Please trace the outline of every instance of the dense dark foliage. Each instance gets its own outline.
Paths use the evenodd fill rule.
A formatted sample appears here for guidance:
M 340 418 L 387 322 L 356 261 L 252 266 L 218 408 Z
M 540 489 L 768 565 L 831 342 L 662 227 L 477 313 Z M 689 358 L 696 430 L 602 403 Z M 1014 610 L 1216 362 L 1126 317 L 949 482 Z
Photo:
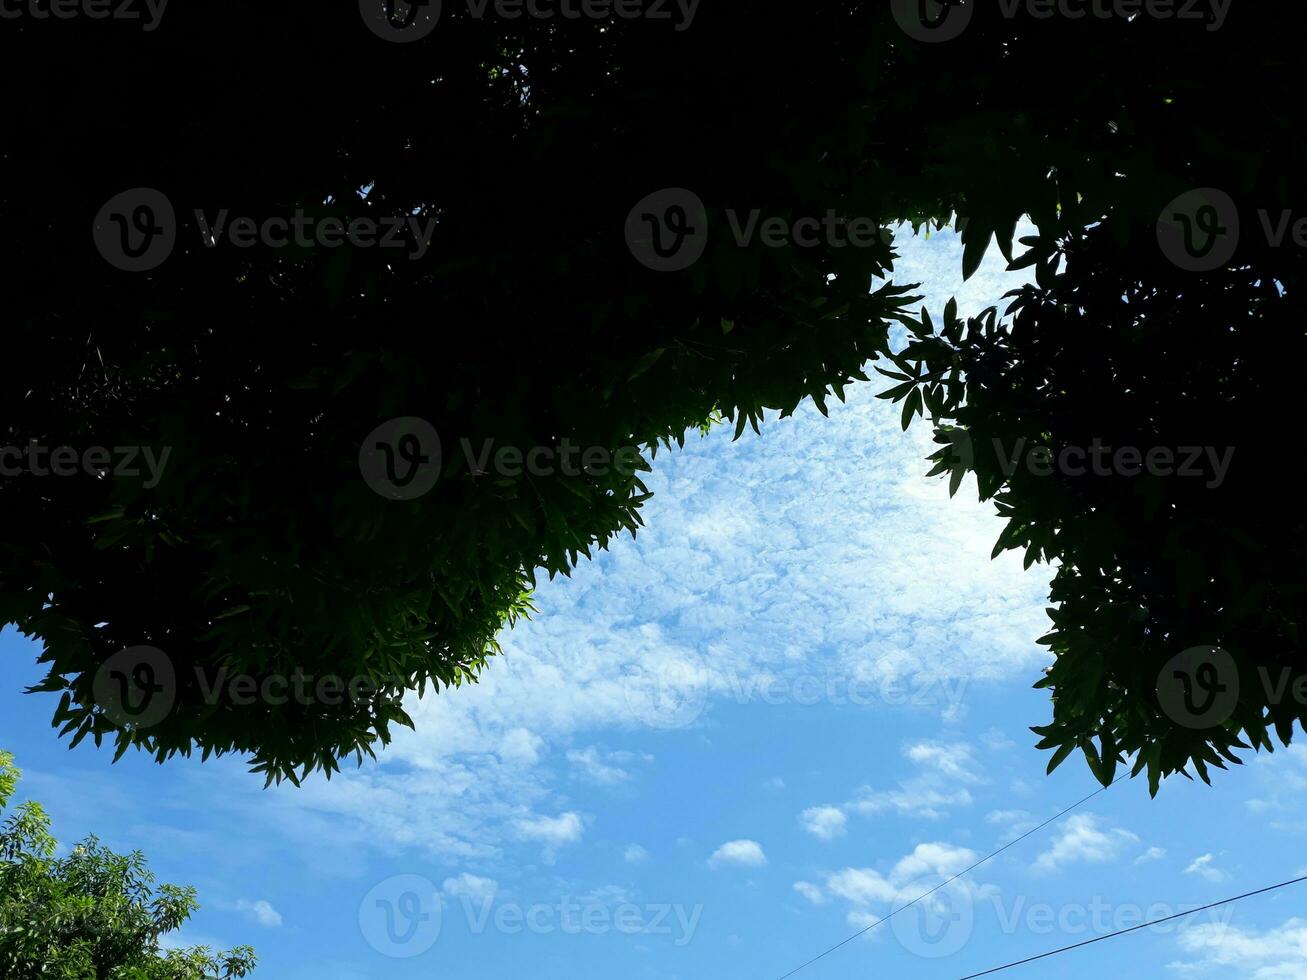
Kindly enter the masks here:
M 157 753 L 244 751 L 276 779 L 385 742 L 403 690 L 473 680 L 503 625 L 524 612 L 537 569 L 556 575 L 639 522 L 639 472 L 475 476 L 458 445 L 654 447 L 722 415 L 741 431 L 764 413 L 839 394 L 889 348 L 889 324 L 909 319 L 910 284 L 893 285 L 890 246 L 740 247 L 726 211 L 922 223 L 964 218 L 968 273 L 994 239 L 1008 257 L 1019 216 L 1036 220 L 1039 286 L 1023 295 L 1014 330 L 953 331 L 898 355 L 902 383 L 922 364 L 958 370 L 951 391 L 898 397 L 971 435 L 1183 439 L 1239 445 L 1239 472 L 1219 494 L 1137 481 L 1092 488 L 999 479 L 977 462 L 982 488 L 1016 519 L 1003 541 L 1058 560 L 1052 748 L 1100 736 L 1105 755 L 1147 747 L 1160 775 L 1225 744 L 1265 706 L 1251 700 L 1225 729 L 1176 733 L 1161 723 L 1152 683 L 1166 657 L 1195 642 L 1233 645 L 1245 664 L 1296 654 L 1298 518 L 1259 506 L 1224 537 L 1202 536 L 1282 474 L 1253 447 L 1277 416 L 1261 409 L 1303 340 L 1292 319 L 1301 250 L 1243 249 L 1229 269 L 1200 275 L 1166 264 L 1152 227 L 1171 197 L 1194 186 L 1221 186 L 1249 208 L 1286 205 L 1300 182 L 1290 38 L 1237 9 L 1216 32 L 1199 22 L 1008 17 L 982 4 L 960 38 L 933 45 L 908 38 L 883 2 L 777 6 L 704 2 L 686 31 L 666 22 L 478 19 L 453 3 L 425 40 L 392 45 L 371 34 L 354 5 L 231 3 L 216 10 L 177 6 L 149 33 L 104 20 L 7 24 L 2 73 L 14 99 L 0 169 L 11 371 L 3 421 L 8 445 L 172 447 L 162 479 L 3 479 L 0 617 L 43 641 L 60 726 Z M 414 217 L 434 230 L 420 259 L 382 248 L 205 247 L 195 209 L 209 222 L 225 207 L 235 216 Z M 177 249 L 156 271 L 123 273 L 95 252 L 91 222 L 111 196 L 144 185 L 166 193 L 181 220 Z M 623 227 L 635 202 L 665 187 L 689 187 L 705 202 L 711 233 L 704 258 L 682 272 L 653 272 L 634 260 Z M 409 415 L 430 421 L 446 449 L 435 489 L 416 501 L 384 500 L 359 477 L 358 450 L 377 425 Z M 114 652 L 144 644 L 165 651 L 178 676 L 174 709 L 150 727 L 126 725 L 95 704 L 95 672 Z M 206 698 L 204 680 L 223 668 L 261 678 L 298 671 L 374 679 L 375 694 L 330 705 Z M 1260 583 L 1256 628 L 1222 619 Z

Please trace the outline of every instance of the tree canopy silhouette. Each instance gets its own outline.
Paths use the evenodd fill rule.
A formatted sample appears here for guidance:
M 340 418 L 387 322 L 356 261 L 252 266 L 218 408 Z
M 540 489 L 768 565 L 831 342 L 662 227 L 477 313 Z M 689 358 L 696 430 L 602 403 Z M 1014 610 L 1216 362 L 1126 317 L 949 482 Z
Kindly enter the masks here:
M 1052 726 L 1040 731 L 1058 761 L 1079 746 L 1103 779 L 1124 753 L 1139 751 L 1153 779 L 1227 756 L 1242 731 L 1267 748 L 1266 718 L 1285 741 L 1305 707 L 1264 694 L 1256 667 L 1300 663 L 1302 524 L 1288 505 L 1283 440 L 1267 424 L 1293 395 L 1282 376 L 1303 343 L 1295 310 L 1303 249 L 1262 239 L 1254 209 L 1287 207 L 1302 179 L 1293 41 L 1248 10 L 1215 19 L 1045 16 L 1024 4 L 953 4 L 958 34 L 922 42 L 903 26 L 917 4 L 701 5 L 674 18 L 499 18 L 496 5 L 422 5 L 401 44 L 387 41 L 385 0 L 333 6 L 230 2 L 220 12 L 174 7 L 148 32 L 108 20 L 15 22 L 1 73 L 17 91 L 0 195 L 10 282 L 6 444 L 47 449 L 46 462 L 1 480 L 0 619 L 39 639 L 64 731 L 155 753 L 242 751 L 271 779 L 291 778 L 388 741 L 404 691 L 473 681 L 504 626 L 526 612 L 537 571 L 558 575 L 640 522 L 645 456 L 720 418 L 742 430 L 865 380 L 868 361 L 893 373 L 904 410 L 971 439 L 972 452 L 940 459 L 949 471 L 971 468 L 1011 522 L 1000 544 L 1056 561 Z M 948 312 L 941 333 L 914 311 L 913 283 L 895 283 L 888 234 L 850 241 L 858 220 L 875 229 L 959 221 L 969 276 L 991 244 L 1037 275 L 1008 316 Z M 1228 480 L 1216 489 L 1150 479 L 1039 479 L 997 468 L 987 446 L 998 438 L 1239 447 Z M 1239 709 L 1212 726 L 1177 727 L 1155 689 L 1162 665 L 1195 643 L 1228 648 L 1240 664 Z M 1158 247 L 1158 217 L 1191 188 L 1223 188 L 1247 215 L 1237 251 L 1204 273 Z M 247 697 L 217 681 L 232 675 L 364 679 L 344 697 Z M 41 478 L 56 446 L 111 450 L 79 463 L 100 475 Z M 147 720 L 122 712 L 133 685 L 167 689 L 167 711 Z M 115 660 L 121 650 L 161 650 L 169 677 Z M 1027 214 L 1040 230 L 1025 260 L 1013 253 L 1017 222 Z M 392 248 L 348 233 L 363 219 L 394 230 Z M 168 254 L 112 247 L 138 233 Z M 916 331 L 906 351 L 890 345 L 895 324 Z M 116 447 L 148 447 L 134 473 Z M 703 249 L 679 262 L 662 237 Z

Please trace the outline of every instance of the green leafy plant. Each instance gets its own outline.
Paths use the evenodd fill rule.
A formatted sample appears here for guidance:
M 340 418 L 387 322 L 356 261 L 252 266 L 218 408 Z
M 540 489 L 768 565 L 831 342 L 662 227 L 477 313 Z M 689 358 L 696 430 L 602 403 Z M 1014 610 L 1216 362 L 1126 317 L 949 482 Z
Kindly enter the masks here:
M 117 855 L 92 836 L 75 846 L 67 856 L 59 858 L 47 815 L 37 802 L 25 802 L 15 808 L 0 826 L 0 974 L 10 980 L 232 980 L 250 974 L 257 960 L 250 946 L 217 953 L 205 947 L 162 949 L 160 938 L 178 929 L 198 907 L 194 888 L 169 885 L 156 886 L 142 854 Z M 10 754 L 0 750 L 0 814 L 10 804 L 20 775 Z

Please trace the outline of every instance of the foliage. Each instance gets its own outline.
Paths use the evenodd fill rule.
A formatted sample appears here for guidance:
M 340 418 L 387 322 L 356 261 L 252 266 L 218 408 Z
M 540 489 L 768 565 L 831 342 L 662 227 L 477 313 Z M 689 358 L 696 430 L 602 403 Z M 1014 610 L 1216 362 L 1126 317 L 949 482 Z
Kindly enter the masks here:
M 158 31 L 107 36 L 111 22 L 14 25 L 27 58 L 0 59 L 9 86 L 33 94 L 12 107 L 11 151 L 0 156 L 3 263 L 15 283 L 7 351 L 24 376 L 4 394 L 8 444 L 172 446 L 164 479 L 0 479 L 6 526 L 0 557 L 0 619 L 39 639 L 64 732 L 156 754 L 246 752 L 270 779 L 290 778 L 389 741 L 391 724 L 410 724 L 396 696 L 475 680 L 503 627 L 526 613 L 537 570 L 563 575 L 619 533 L 636 533 L 647 489 L 635 473 L 474 476 L 459 445 L 668 447 L 716 415 L 742 431 L 811 397 L 822 409 L 875 359 L 895 356 L 905 380 L 923 360 L 958 366 L 948 410 L 906 391 L 907 409 L 970 425 L 985 411 L 1017 433 L 1059 432 L 1086 409 L 1043 381 L 1061 343 L 1121 393 L 1160 370 L 1159 391 L 1185 391 L 1156 359 L 1202 322 L 1204 366 L 1217 373 L 1257 346 L 1220 339 L 1213 299 L 1274 304 L 1257 254 L 1239 276 L 1183 276 L 1160 266 L 1145 229 L 1173 193 L 1205 182 L 1285 200 L 1296 182 L 1291 34 L 1230 18 L 1220 32 L 1178 21 L 1010 17 L 981 4 L 964 36 L 939 45 L 908 39 L 883 1 L 812 5 L 703 4 L 689 30 L 642 21 L 478 20 L 450 3 L 436 31 L 417 44 L 389 45 L 362 28 L 354 4 L 278 7 L 233 0 L 221 12 L 173 7 Z M 1031 543 L 1063 564 L 1057 586 L 1054 744 L 1109 730 L 1123 741 L 1102 751 L 1157 745 L 1163 773 L 1219 735 L 1179 736 L 1121 718 L 1151 705 L 1155 695 L 1105 669 L 1092 683 L 1076 678 L 1107 647 L 1141 666 L 1165 651 L 1139 648 L 1142 626 L 1107 615 L 1106 583 L 1121 560 L 1158 610 L 1191 551 L 1150 535 L 1149 500 L 1118 493 L 1110 518 L 1044 486 L 999 495 L 1015 524 L 1003 545 Z M 1008 257 L 1019 217 L 1035 217 L 1040 286 L 1020 308 L 1019 330 L 981 350 L 976 330 L 891 352 L 890 325 L 910 320 L 911 284 L 894 284 L 891 247 L 737 245 L 727 212 L 791 218 L 827 214 L 924 225 L 962 218 L 968 274 L 994 240 Z M 419 216 L 436 228 L 420 260 L 368 248 L 207 248 L 192 211 L 238 215 Z M 178 249 L 155 273 L 123 274 L 95 255 L 87 229 L 104 201 L 143 184 L 165 191 L 183 219 Z M 622 225 L 634 202 L 663 187 L 689 187 L 704 200 L 712 233 L 705 256 L 685 272 L 654 273 L 632 260 Z M 430 420 L 446 448 L 436 487 L 419 501 L 386 501 L 359 479 L 358 447 L 378 424 L 403 415 Z M 165 650 L 178 676 L 175 708 L 150 728 L 121 724 L 95 702 L 96 670 L 118 651 L 143 644 Z M 330 705 L 206 698 L 206 680 L 222 669 L 263 679 L 297 671 L 376 680 L 376 696 Z M 1158 343 L 1141 347 L 1110 307 L 1113 292 L 1187 304 L 1157 319 Z M 1259 397 L 1276 382 L 1254 355 L 1228 398 Z M 1287 558 L 1271 591 L 1290 598 L 1297 575 Z M 1005 385 L 981 380 L 987 369 L 1026 380 Z M 1107 565 L 1093 565 L 1110 541 L 1123 541 Z M 1101 302 L 1076 306 L 1086 288 Z
M 1274 750 L 1273 735 L 1286 745 L 1307 717 L 1307 703 L 1293 694 L 1307 671 L 1302 624 L 1307 543 L 1291 435 L 1281 423 L 1299 414 L 1300 391 L 1287 377 L 1307 354 L 1303 325 L 1304 251 L 1265 233 L 1303 188 L 1304 156 L 1295 121 L 1269 92 L 1298 72 L 1286 49 L 1269 43 L 1258 50 L 1256 78 L 1224 77 L 1219 99 L 1178 69 L 1167 99 L 1129 99 L 1112 119 L 1100 158 L 1032 158 L 1052 175 L 1028 210 L 1039 229 L 1011 265 L 1032 271 L 1035 282 L 1009 295 L 1010 305 L 965 318 L 952 303 L 937 325 L 924 309 L 889 373 L 896 385 L 882 396 L 903 402 L 905 428 L 916 414 L 929 418 L 941 448 L 932 458 L 954 493 L 970 473 L 982 500 L 992 499 L 1007 522 L 994 551 L 1023 550 L 1027 567 L 1037 561 L 1054 563 L 1050 633 L 1041 639 L 1056 658 L 1038 685 L 1052 692 L 1053 720 L 1034 729 L 1053 769 L 1077 749 L 1105 786 L 1117 778 L 1121 761 L 1146 774 L 1154 795 L 1163 777 L 1176 772 L 1210 781 L 1209 768 L 1240 762 L 1236 749 Z M 1196 273 L 1173 264 L 1157 246 L 1157 218 L 1179 194 L 1195 187 L 1221 187 L 1241 203 L 1244 226 L 1233 258 L 1212 272 Z M 1165 667 L 1186 650 L 1216 646 L 1232 655 L 1234 671 L 1218 679 L 1239 697 L 1209 724 L 1170 710 L 1159 692 Z M 1202 476 L 1156 475 L 1138 466 L 1103 476 L 1029 462 L 1037 447 L 1090 447 L 1168 449 L 1203 448 Z M 1229 456 L 1228 475 L 1219 480 L 1207 451 Z M 1237 64 L 1233 37 L 1219 63 Z
M 9 980 L 56 978 L 63 980 L 228 980 L 248 975 L 255 967 L 254 951 L 247 946 L 220 953 L 201 947 L 162 950 L 159 939 L 180 927 L 198 907 L 194 888 L 163 885 L 156 888 L 141 852 L 118 856 L 92 836 L 75 846 L 67 857 L 57 857 L 56 843 L 49 831 L 49 819 L 37 802 L 19 804 L 0 828 L 0 971 Z M 10 754 L 0 751 L 0 812 L 9 804 L 19 777 Z

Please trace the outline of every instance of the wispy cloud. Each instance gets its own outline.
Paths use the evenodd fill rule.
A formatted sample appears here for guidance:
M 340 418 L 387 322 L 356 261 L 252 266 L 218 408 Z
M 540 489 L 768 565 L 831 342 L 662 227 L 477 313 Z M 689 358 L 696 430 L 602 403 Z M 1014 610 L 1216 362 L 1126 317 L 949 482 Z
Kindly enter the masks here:
M 820 887 L 812 883 L 804 881 L 794 882 L 793 889 L 810 902 L 814 904 L 824 904 L 827 899 L 824 893 Z
M 566 754 L 566 758 L 576 771 L 593 781 L 602 784 L 613 784 L 630 778 L 629 772 L 606 761 L 597 747 L 591 746 L 583 750 L 569 750 Z
M 1166 852 L 1163 848 L 1152 846 L 1136 858 L 1133 864 L 1138 865 L 1161 859 L 1165 856 Z
M 240 899 L 235 904 L 235 909 L 257 924 L 266 928 L 273 928 L 280 927 L 283 923 L 282 915 L 266 900 L 254 900 Z
M 903 755 L 918 766 L 919 773 L 900 781 L 897 789 L 880 790 L 864 787 L 857 798 L 846 806 L 852 812 L 869 815 L 890 810 L 906 816 L 934 819 L 942 817 L 949 809 L 971 805 L 972 797 L 967 787 L 981 782 L 979 767 L 970 745 L 963 743 L 921 742 L 905 745 Z
M 1178 933 L 1176 941 L 1183 952 L 1197 955 L 1194 960 L 1172 962 L 1167 966 L 1181 974 L 1208 973 L 1218 976 L 1240 976 L 1258 980 L 1293 980 L 1307 976 L 1307 920 L 1291 917 L 1278 927 L 1262 931 L 1252 928 L 1237 928 L 1225 923 L 1202 923 L 1185 928 Z
M 1210 853 L 1205 853 L 1192 861 L 1185 869 L 1185 874 L 1194 874 L 1209 882 L 1218 883 L 1229 880 L 1230 875 L 1215 865 L 1215 856 Z

